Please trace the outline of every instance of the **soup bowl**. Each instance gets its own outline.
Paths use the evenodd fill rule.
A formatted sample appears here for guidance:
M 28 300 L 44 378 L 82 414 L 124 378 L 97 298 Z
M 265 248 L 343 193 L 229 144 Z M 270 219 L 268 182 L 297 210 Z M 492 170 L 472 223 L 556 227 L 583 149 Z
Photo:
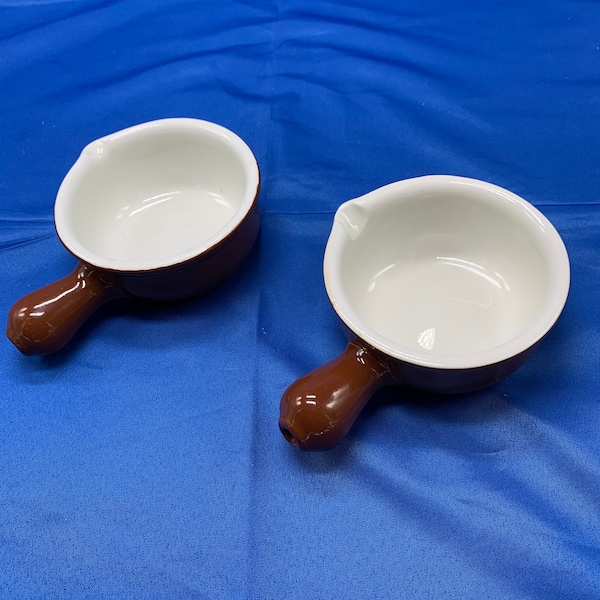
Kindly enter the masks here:
M 279 426 L 285 438 L 293 445 L 305 450 L 330 448 L 344 438 L 374 391 L 386 385 L 402 385 L 427 392 L 450 394 L 472 392 L 489 386 L 512 373 L 528 359 L 559 318 L 566 301 L 570 283 L 569 260 L 563 241 L 548 219 L 535 207 L 513 193 L 489 183 L 461 177 L 436 175 L 395 182 L 338 207 L 324 255 L 324 281 L 329 298 L 344 327 L 349 344 L 340 356 L 290 385 L 281 398 Z
M 256 240 L 259 226 L 258 198 L 260 185 L 259 168 L 253 153 L 241 138 L 224 127 L 199 119 L 176 118 L 154 121 L 128 128 L 90 143 L 83 151 L 64 179 L 57 194 L 54 213 L 56 231 L 62 243 L 80 262 L 71 274 L 29 294 L 15 303 L 9 312 L 6 333 L 12 342 L 23 354 L 51 354 L 65 346 L 89 317 L 104 303 L 119 298 L 165 301 L 184 299 L 209 291 L 228 277 L 242 264 Z

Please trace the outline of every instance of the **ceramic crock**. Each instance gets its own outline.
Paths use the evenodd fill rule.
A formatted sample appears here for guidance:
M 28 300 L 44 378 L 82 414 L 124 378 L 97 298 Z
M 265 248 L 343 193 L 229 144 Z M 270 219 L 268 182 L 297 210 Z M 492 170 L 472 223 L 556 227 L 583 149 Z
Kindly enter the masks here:
M 80 261 L 74 271 L 62 279 L 29 294 L 14 304 L 8 315 L 7 336 L 23 354 L 50 354 L 65 346 L 94 311 L 106 302 L 118 298 L 169 301 L 195 296 L 211 290 L 234 272 L 248 255 L 257 237 L 259 222 L 258 200 L 260 181 L 258 164 L 252 152 L 242 139 L 224 127 L 199 119 L 175 118 L 149 122 L 123 130 L 93 142 L 86 147 L 61 184 L 55 203 L 55 227 L 61 243 Z
M 279 426 L 285 438 L 298 449 L 328 449 L 343 439 L 374 392 L 385 385 L 401 385 L 428 392 L 451 394 L 475 391 L 491 385 L 512 373 L 528 359 L 558 319 L 566 302 L 570 283 L 569 260 L 563 241 L 548 219 L 536 208 L 517 195 L 492 184 L 466 178 L 439 175 L 417 178 L 394 183 L 343 204 L 336 213 L 324 257 L 324 278 L 329 299 L 342 322 L 349 344 L 340 356 L 290 385 L 281 398 Z

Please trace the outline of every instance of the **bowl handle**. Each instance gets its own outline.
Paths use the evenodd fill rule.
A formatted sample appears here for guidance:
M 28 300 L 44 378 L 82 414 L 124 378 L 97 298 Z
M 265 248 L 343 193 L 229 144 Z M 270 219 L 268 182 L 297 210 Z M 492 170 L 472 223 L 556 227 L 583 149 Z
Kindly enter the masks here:
M 382 387 L 396 382 L 385 363 L 377 358 L 372 350 L 352 340 L 340 356 L 299 379 L 286 390 L 281 399 L 279 427 L 286 440 L 294 446 L 303 450 L 325 450 L 334 446 L 344 438 L 375 391 Z
M 109 301 L 127 295 L 121 289 L 103 278 L 96 269 L 80 262 L 72 273 L 61 279 L 26 295 L 14 304 L 9 312 L 6 330 L 7 338 L 25 355 L 47 355 L 62 349 L 71 339 L 89 317 L 103 304 Z

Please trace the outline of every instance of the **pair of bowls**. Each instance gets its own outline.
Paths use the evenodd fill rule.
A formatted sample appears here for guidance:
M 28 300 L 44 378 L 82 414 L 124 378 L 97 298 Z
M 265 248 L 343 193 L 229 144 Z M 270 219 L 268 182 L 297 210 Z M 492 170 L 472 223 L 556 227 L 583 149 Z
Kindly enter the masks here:
M 448 176 L 429 176 L 394 183 L 343 204 L 336 213 L 324 257 L 325 284 L 331 302 L 343 324 L 349 344 L 340 356 L 292 384 L 281 398 L 279 425 L 284 437 L 294 446 L 306 450 L 331 448 L 345 436 L 373 393 L 384 385 L 404 385 L 435 393 L 460 393 L 482 389 L 507 376 L 526 361 L 557 320 L 568 296 L 570 275 L 567 252 L 558 233 L 545 216 L 525 200 L 497 186 L 471 179 Z M 258 201 L 260 174 L 253 152 L 237 135 L 215 124 L 193 119 L 165 119 L 133 127 L 88 144 L 61 184 L 55 204 L 55 226 L 61 242 L 80 262 L 73 273 L 20 299 L 8 313 L 7 337 L 25 354 L 51 354 L 66 345 L 89 316 L 106 301 L 125 297 L 167 301 L 203 294 L 227 278 L 242 264 L 257 238 L 259 224 Z

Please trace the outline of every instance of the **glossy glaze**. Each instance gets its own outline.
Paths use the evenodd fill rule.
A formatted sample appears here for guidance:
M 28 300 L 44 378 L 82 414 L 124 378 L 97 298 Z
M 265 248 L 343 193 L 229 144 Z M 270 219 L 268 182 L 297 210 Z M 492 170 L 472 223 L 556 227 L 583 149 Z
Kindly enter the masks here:
M 251 149 L 236 135 L 219 125 L 195 119 L 165 119 L 132 127 L 93 142 L 86 147 L 61 184 L 55 203 L 55 221 L 58 234 L 65 246 L 83 261 L 110 270 L 126 272 L 154 270 L 182 263 L 208 251 L 231 233 L 251 210 L 258 184 L 258 170 Z
M 395 382 L 387 364 L 358 341 L 349 342 L 344 352 L 332 361 L 310 373 L 290 386 L 282 398 L 279 425 L 284 436 L 292 445 L 301 449 L 324 450 L 334 446 L 346 435 L 373 393 L 384 386 Z
M 558 233 L 541 213 L 518 196 L 490 184 L 465 178 L 434 176 L 399 182 L 342 205 L 337 211 L 325 254 L 324 269 L 327 292 L 344 325 L 352 348 L 361 348 L 363 358 L 370 357 L 368 364 L 382 364 L 388 376 L 376 379 L 436 393 L 461 393 L 489 386 L 517 369 L 530 355 L 561 314 L 569 289 L 569 265 L 566 251 Z M 344 437 L 357 415 L 355 397 L 365 401 L 372 394 L 371 385 L 362 384 L 352 352 L 347 351 L 334 361 L 337 386 L 332 386 L 331 363 L 293 384 L 282 397 L 280 426 L 287 440 L 302 449 L 322 449 Z M 339 407 L 347 395 L 349 408 L 345 415 Z M 336 418 L 331 418 L 329 407 L 335 396 Z M 304 397 L 321 399 L 308 409 Z
M 249 148 L 234 134 L 214 124 L 190 119 L 168 119 L 131 128 L 90 144 L 66 177 L 58 194 L 55 209 L 56 230 L 63 244 L 80 262 L 74 273 L 19 300 L 10 310 L 6 331 L 9 338 L 23 354 L 50 354 L 64 347 L 98 306 L 112 299 L 126 297 L 148 300 L 169 301 L 195 296 L 211 290 L 234 272 L 248 255 L 258 235 L 260 178 L 257 163 Z
M 75 334 L 83 324 L 101 305 L 125 295 L 123 291 L 107 278 L 106 274 L 80 262 L 74 271 L 65 277 L 27 295 L 17 302 L 9 311 L 6 332 L 8 337 L 19 350 L 26 355 L 35 354 L 49 354 L 63 347 Z
M 539 342 L 515 356 L 495 364 L 469 369 L 439 369 L 412 364 L 393 358 L 370 346 L 346 330 L 349 344 L 341 355 L 296 381 L 285 391 L 281 399 L 279 425 L 282 434 L 290 444 L 302 450 L 328 450 L 343 440 L 374 393 L 382 387 L 393 385 L 407 387 L 418 391 L 442 394 L 459 394 L 481 390 L 498 382 L 515 371 L 531 356 L 538 346 Z

